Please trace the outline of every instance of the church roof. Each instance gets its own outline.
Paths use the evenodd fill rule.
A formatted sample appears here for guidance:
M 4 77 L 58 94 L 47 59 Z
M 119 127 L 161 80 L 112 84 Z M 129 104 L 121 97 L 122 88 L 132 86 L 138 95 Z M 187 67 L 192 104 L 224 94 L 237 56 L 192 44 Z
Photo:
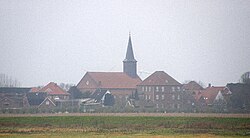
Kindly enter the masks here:
M 142 82 L 138 85 L 152 85 L 150 86 L 155 85 L 181 85 L 181 84 L 169 75 L 163 71 L 157 71 L 155 72 L 148 77 Z
M 129 39 L 127 49 L 126 56 L 124 60 L 125 61 L 136 61 L 134 57 L 133 49 L 132 46 L 131 35 L 129 35 Z
M 87 75 L 89 75 L 95 82 L 98 86 L 100 88 L 105 88 L 107 89 L 114 88 L 112 89 L 117 88 L 117 89 L 124 88 L 131 88 L 133 89 L 137 87 L 135 86 L 141 82 L 141 80 L 138 75 L 136 78 L 133 78 L 129 76 L 125 73 L 121 72 L 87 72 L 84 77 Z M 85 87 L 83 86 L 85 83 L 80 81 L 77 87 Z

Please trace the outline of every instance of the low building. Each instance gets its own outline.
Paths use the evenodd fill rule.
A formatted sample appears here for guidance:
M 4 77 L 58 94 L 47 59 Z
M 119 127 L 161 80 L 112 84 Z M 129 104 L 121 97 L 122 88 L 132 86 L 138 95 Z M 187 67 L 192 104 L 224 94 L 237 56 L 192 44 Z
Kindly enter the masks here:
M 25 108 L 29 107 L 29 103 L 27 98 L 27 94 L 30 90 L 32 88 L 27 88 L 11 87 L 1 87 L 0 90 L 0 108 L 3 109 L 10 109 Z
M 186 104 L 190 106 L 187 107 L 187 111 L 194 112 L 196 112 L 198 107 L 199 108 L 200 108 L 199 101 L 200 97 L 202 96 L 200 91 L 205 89 L 199 84 L 195 81 L 191 81 L 186 84 L 183 84 L 184 94 L 185 94 L 184 98 L 185 97 L 188 104 Z M 191 106 L 190 104 L 191 102 Z
M 57 85 L 56 83 L 52 82 L 51 82 L 45 86 L 41 88 L 32 88 L 29 93 L 28 96 L 28 100 L 31 106 L 42 108 L 49 108 L 56 107 L 56 101 L 70 100 L 69 99 L 70 94 L 68 93 Z
M 208 87 L 203 90 L 200 91 L 199 99 L 198 97 L 197 99 L 200 106 L 200 111 L 205 112 L 223 112 L 227 110 L 228 98 L 230 96 L 230 92 L 227 87 L 223 86 L 213 86 L 209 85 Z

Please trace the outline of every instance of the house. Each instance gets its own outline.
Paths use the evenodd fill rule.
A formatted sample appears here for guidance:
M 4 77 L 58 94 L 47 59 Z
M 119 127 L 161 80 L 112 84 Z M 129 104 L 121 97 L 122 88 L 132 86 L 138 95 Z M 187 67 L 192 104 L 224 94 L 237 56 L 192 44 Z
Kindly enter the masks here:
M 226 103 L 224 95 L 227 93 L 227 90 L 225 86 L 219 86 L 221 87 L 215 86 L 211 86 L 206 88 L 205 89 L 200 91 L 201 93 L 201 95 L 199 101 L 203 103 L 208 106 L 213 106 L 215 103 L 220 101 L 223 102 L 225 101 Z
M 125 104 L 127 99 L 132 93 L 136 91 L 136 85 L 140 83 L 141 81 L 140 77 L 137 74 L 137 61 L 135 60 L 133 51 L 132 46 L 131 37 L 129 34 L 129 40 L 125 59 L 123 61 L 123 72 L 86 72 L 86 73 L 77 85 L 77 89 L 83 93 L 93 93 L 98 90 L 99 91 L 105 91 L 109 90 L 111 94 L 115 97 L 116 104 L 120 104 L 124 105 Z
M 50 83 L 40 89 L 38 92 L 45 92 L 47 93 L 49 98 L 53 100 L 57 100 L 62 99 L 60 100 L 65 100 L 69 99 L 70 94 L 68 93 L 60 87 L 55 83 L 54 82 L 50 82 Z
M 196 112 L 196 108 L 199 107 L 199 100 L 202 95 L 201 94 L 201 90 L 204 90 L 204 88 L 199 84 L 195 81 L 191 81 L 186 84 L 183 84 L 183 87 L 185 95 L 184 97 L 186 98 L 188 104 L 189 103 L 193 103 L 191 104 L 192 106 L 187 107 L 189 111 Z
M 183 85 L 183 87 L 184 89 L 189 91 L 198 90 L 203 90 L 204 88 L 199 84 L 195 81 L 192 81 L 188 82 L 189 83 Z
M 202 112 L 222 112 L 227 111 L 227 106 L 229 101 L 228 101 L 230 94 L 230 92 L 227 87 L 223 86 L 211 86 L 211 84 L 209 84 L 209 86 L 203 90 L 200 90 L 199 96 L 197 98 L 197 102 L 199 106 L 199 110 Z
M 26 96 L 28 92 L 29 92 L 31 88 L 26 88 L 10 87 L 1 87 L 0 90 L 0 108 L 3 109 L 11 109 L 24 108 L 29 107 L 29 105 L 28 101 L 27 96 Z
M 37 107 L 48 97 L 46 92 L 37 92 L 33 91 L 34 89 L 33 90 L 31 89 L 32 90 L 28 93 L 27 94 L 28 101 L 30 106 L 33 107 Z
M 68 100 L 70 95 L 69 93 L 68 93 L 57 85 L 56 83 L 52 82 L 51 82 L 45 86 L 41 88 L 32 88 L 28 94 L 28 100 L 31 106 L 35 106 L 41 108 L 51 108 L 56 106 L 56 101 Z
M 177 111 L 184 107 L 183 102 L 183 91 L 182 84 L 181 84 L 169 75 L 163 71 L 156 71 L 144 80 L 139 84 L 137 85 L 137 89 L 140 96 L 140 100 L 144 100 L 144 103 L 150 103 L 150 106 L 154 105 L 154 108 L 165 111 Z M 140 105 L 144 107 L 146 106 L 144 105 Z

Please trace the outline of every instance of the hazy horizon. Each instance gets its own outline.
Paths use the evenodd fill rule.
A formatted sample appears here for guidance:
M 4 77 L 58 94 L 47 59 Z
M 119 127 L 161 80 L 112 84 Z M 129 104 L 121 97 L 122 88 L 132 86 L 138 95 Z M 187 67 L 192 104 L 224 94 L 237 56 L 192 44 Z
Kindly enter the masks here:
M 216 86 L 222 86 L 232 82 L 238 82 L 242 74 L 250 70 L 250 1 L 232 1 L 224 0 L 212 1 L 208 0 L 202 1 L 169 0 L 163 1 L 137 1 L 129 0 L 103 1 L 99 0 L 89 1 L 74 0 L 70 1 L 52 1 L 48 0 L 40 1 L 25 0 L 21 1 L 16 0 L 10 1 L 0 0 L 0 46 L 1 50 L 0 59 L 0 73 L 6 74 L 15 78 L 21 82 L 22 86 L 28 87 L 48 84 L 49 82 L 77 84 L 87 71 L 103 72 L 114 71 L 122 71 L 122 61 L 124 60 L 128 42 L 129 32 L 131 32 L 132 41 L 134 53 L 137 63 L 138 74 L 144 77 L 149 75 L 155 71 L 163 70 L 177 80 L 182 83 L 187 80 L 203 81 L 206 85 L 209 83 Z

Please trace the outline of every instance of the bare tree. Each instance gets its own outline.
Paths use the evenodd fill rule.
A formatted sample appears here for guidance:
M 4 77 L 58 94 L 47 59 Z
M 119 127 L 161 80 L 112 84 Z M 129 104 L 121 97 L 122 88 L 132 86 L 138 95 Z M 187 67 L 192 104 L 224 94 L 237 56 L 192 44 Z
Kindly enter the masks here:
M 0 87 L 19 87 L 20 86 L 20 82 L 16 79 L 12 79 L 12 77 L 2 73 L 0 75 Z
M 240 82 L 241 81 L 243 83 L 250 84 L 250 72 L 245 72 L 247 73 L 242 74 Z

